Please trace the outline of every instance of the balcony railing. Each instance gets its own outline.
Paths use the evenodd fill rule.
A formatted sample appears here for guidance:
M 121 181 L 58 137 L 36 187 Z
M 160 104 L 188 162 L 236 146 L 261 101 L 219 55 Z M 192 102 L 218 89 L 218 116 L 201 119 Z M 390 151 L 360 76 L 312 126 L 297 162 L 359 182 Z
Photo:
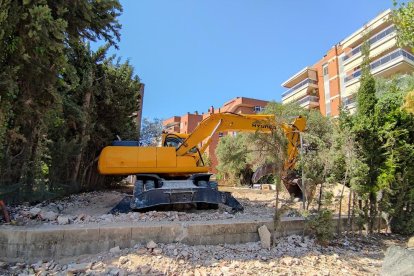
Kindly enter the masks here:
M 349 106 L 356 103 L 356 95 L 353 95 L 345 98 L 343 98 L 342 102 L 343 100 L 343 105 L 345 106 Z
M 316 96 L 307 96 L 303 98 L 298 101 L 297 100 L 297 104 L 301 105 L 308 102 L 310 103 L 311 102 L 319 103 L 319 98 Z
M 370 64 L 370 69 L 373 70 L 383 65 L 388 63 L 397 58 L 403 56 L 413 61 L 414 61 L 414 55 L 402 49 L 398 49 L 383 57 L 375 61 Z M 361 69 L 358 69 L 360 70 L 354 72 L 353 74 L 346 77 L 344 81 L 345 81 L 345 83 L 361 76 Z
M 388 28 L 369 39 L 368 42 L 369 45 L 373 45 L 376 42 L 382 39 L 395 31 L 395 27 L 393 26 L 392 26 Z M 347 55 L 343 57 L 343 61 L 345 61 L 355 55 L 362 51 L 362 44 L 361 44 L 351 50 Z
M 308 78 L 307 78 L 290 89 L 282 94 L 282 98 L 286 97 L 288 95 L 298 89 L 302 87 L 303 86 L 310 84 L 317 84 L 317 82 L 316 80 L 312 80 Z

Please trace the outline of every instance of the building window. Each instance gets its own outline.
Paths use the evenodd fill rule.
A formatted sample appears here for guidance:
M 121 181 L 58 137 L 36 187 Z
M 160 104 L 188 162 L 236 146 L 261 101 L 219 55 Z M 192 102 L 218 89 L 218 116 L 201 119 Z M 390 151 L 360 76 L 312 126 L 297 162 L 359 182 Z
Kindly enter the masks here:
M 255 106 L 254 109 L 255 112 L 260 112 L 264 110 L 264 107 L 260 106 Z
M 328 67 L 326 64 L 323 68 L 323 74 L 324 76 L 328 75 Z

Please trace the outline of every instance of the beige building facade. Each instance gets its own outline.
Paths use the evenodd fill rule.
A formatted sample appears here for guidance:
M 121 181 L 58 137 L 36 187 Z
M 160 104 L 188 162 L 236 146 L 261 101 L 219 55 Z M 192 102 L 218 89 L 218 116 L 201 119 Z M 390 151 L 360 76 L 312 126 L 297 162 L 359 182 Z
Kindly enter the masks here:
M 374 76 L 386 78 L 399 74 L 405 74 L 414 72 L 414 56 L 410 48 L 400 48 L 397 43 L 396 30 L 391 18 L 392 10 L 386 10 L 327 51 L 326 55 L 313 65 L 306 67 L 291 77 L 281 85 L 289 90 L 282 94 L 282 103 L 296 102 L 306 108 L 314 108 L 319 110 L 323 115 L 335 117 L 339 115 L 340 104 L 344 106 L 352 113 L 356 111 L 356 94 L 360 85 L 361 67 L 363 56 L 361 51 L 364 41 L 368 41 L 370 48 L 370 64 L 371 72 Z

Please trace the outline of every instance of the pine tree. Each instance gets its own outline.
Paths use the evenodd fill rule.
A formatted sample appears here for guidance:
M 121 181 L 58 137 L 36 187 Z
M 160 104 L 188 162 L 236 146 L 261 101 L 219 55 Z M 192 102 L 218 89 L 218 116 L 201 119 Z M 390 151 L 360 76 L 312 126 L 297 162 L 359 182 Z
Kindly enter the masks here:
M 377 203 L 376 194 L 378 191 L 377 178 L 379 174 L 379 169 L 383 160 L 382 153 L 381 141 L 376 120 L 374 116 L 375 106 L 377 102 L 376 93 L 375 80 L 370 71 L 370 65 L 369 48 L 370 46 L 367 41 L 362 45 L 363 62 L 361 66 L 361 75 L 360 86 L 357 93 L 357 113 L 354 119 L 353 131 L 355 134 L 355 139 L 359 152 L 359 159 L 364 163 L 364 167 L 368 168 L 367 174 L 364 182 L 356 185 L 357 192 L 369 202 L 369 206 L 365 206 L 365 216 L 368 220 L 368 231 L 372 234 L 374 227 L 375 219 L 377 215 Z

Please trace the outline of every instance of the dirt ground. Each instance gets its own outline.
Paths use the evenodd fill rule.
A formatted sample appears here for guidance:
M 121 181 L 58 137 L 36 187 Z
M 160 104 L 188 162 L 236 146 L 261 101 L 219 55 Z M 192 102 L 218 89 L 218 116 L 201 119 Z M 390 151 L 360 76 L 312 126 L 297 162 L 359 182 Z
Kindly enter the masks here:
M 8 263 L 0 262 L 0 275 L 178 275 L 289 275 L 379 275 L 386 248 L 391 245 L 401 245 L 407 238 L 389 234 L 378 234 L 370 237 L 358 236 L 339 237 L 326 246 L 320 246 L 310 237 L 291 236 L 279 238 L 271 249 L 263 249 L 259 242 L 233 245 L 203 246 L 188 246 L 180 243 L 170 244 L 156 244 L 149 240 L 146 244 L 138 244 L 131 248 L 112 248 L 109 252 L 60 260 L 45 260 L 35 263 Z M 221 190 L 229 191 L 242 203 L 245 209 L 243 213 L 230 214 L 230 207 L 221 206 L 216 210 L 152 211 L 144 213 L 134 212 L 123 214 L 107 214 L 120 200 L 126 196 L 129 190 L 92 192 L 75 195 L 59 200 L 43 202 L 34 206 L 25 204 L 9 208 L 14 225 L 67 224 L 108 224 L 116 222 L 125 222 L 138 223 L 144 221 L 198 221 L 218 219 L 234 220 L 241 218 L 271 218 L 274 212 L 275 202 L 275 190 L 258 190 L 226 187 Z M 297 199 L 293 199 L 283 190 L 280 196 L 280 204 L 289 204 L 290 208 L 284 216 L 299 216 L 303 203 Z M 339 206 L 339 195 L 342 189 L 340 185 L 328 187 L 334 196 L 332 208 L 336 213 Z M 349 191 L 345 189 L 342 214 L 346 214 Z M 310 209 L 317 207 L 314 201 L 310 205 Z
M 74 195 L 58 200 L 50 201 L 46 201 L 33 206 L 26 204 L 8 207 L 14 225 L 59 224 L 85 224 L 98 223 L 102 224 L 116 222 L 164 221 L 201 221 L 223 219 L 246 219 L 269 218 L 273 216 L 275 209 L 275 190 L 261 190 L 245 188 L 237 188 L 221 187 L 220 190 L 231 192 L 234 197 L 244 206 L 244 211 L 233 214 L 230 207 L 221 204 L 217 210 L 199 210 L 193 209 L 164 211 L 136 212 L 132 212 L 124 214 L 109 214 L 112 208 L 126 196 L 133 191 L 131 186 L 124 189 L 116 191 L 106 191 L 92 192 Z M 286 191 L 281 191 L 279 198 L 280 206 L 289 203 L 289 207 L 283 216 L 300 216 L 300 210 L 302 210 L 302 202 L 298 199 L 292 199 Z M 330 207 L 336 214 L 338 209 L 341 186 L 337 185 L 329 188 L 334 195 L 333 203 Z M 348 192 L 347 188 L 344 194 L 344 198 L 342 204 L 342 216 L 347 214 Z M 316 199 L 310 205 L 310 209 L 316 209 Z
M 151 241 L 145 244 L 138 244 L 131 248 L 124 248 L 114 247 L 110 251 L 97 254 L 61 260 L 45 260 L 34 263 L 0 263 L 0 275 L 144 275 L 184 275 L 193 276 L 216 275 L 316 275 L 326 276 L 331 275 L 379 275 L 386 248 L 391 245 L 401 245 L 407 240 L 399 236 L 387 234 L 379 234 L 368 237 L 360 236 L 341 237 L 324 247 L 317 244 L 309 237 L 291 236 L 279 238 L 271 249 L 263 249 L 259 242 L 233 245 L 224 244 L 215 246 L 188 246 L 180 243 L 168 244 L 157 244 Z
M 275 190 L 261 190 L 245 188 L 237 188 L 221 187 L 220 190 L 231 192 L 234 197 L 244 206 L 244 211 L 233 214 L 230 207 L 221 204 L 217 210 L 197 210 L 193 209 L 164 211 L 137 212 L 109 214 L 113 207 L 132 191 L 132 187 L 119 191 L 104 191 L 94 192 L 72 195 L 61 200 L 47 201 L 32 206 L 25 204 L 10 207 L 9 210 L 14 225 L 21 225 L 52 224 L 89 224 L 98 223 L 103 224 L 117 222 L 164 221 L 201 221 L 223 219 L 246 219 L 269 218 L 273 216 L 275 209 Z M 283 216 L 299 216 L 302 209 L 302 202 L 298 199 L 292 199 L 286 191 L 281 191 L 279 198 L 279 207 L 288 203 L 289 207 Z M 339 197 L 342 186 L 338 185 L 329 188 L 335 196 L 333 204 L 330 208 L 337 214 L 339 203 Z M 342 215 L 346 215 L 349 190 L 345 189 L 344 198 L 342 204 Z M 316 209 L 316 199 L 310 205 L 310 209 Z

